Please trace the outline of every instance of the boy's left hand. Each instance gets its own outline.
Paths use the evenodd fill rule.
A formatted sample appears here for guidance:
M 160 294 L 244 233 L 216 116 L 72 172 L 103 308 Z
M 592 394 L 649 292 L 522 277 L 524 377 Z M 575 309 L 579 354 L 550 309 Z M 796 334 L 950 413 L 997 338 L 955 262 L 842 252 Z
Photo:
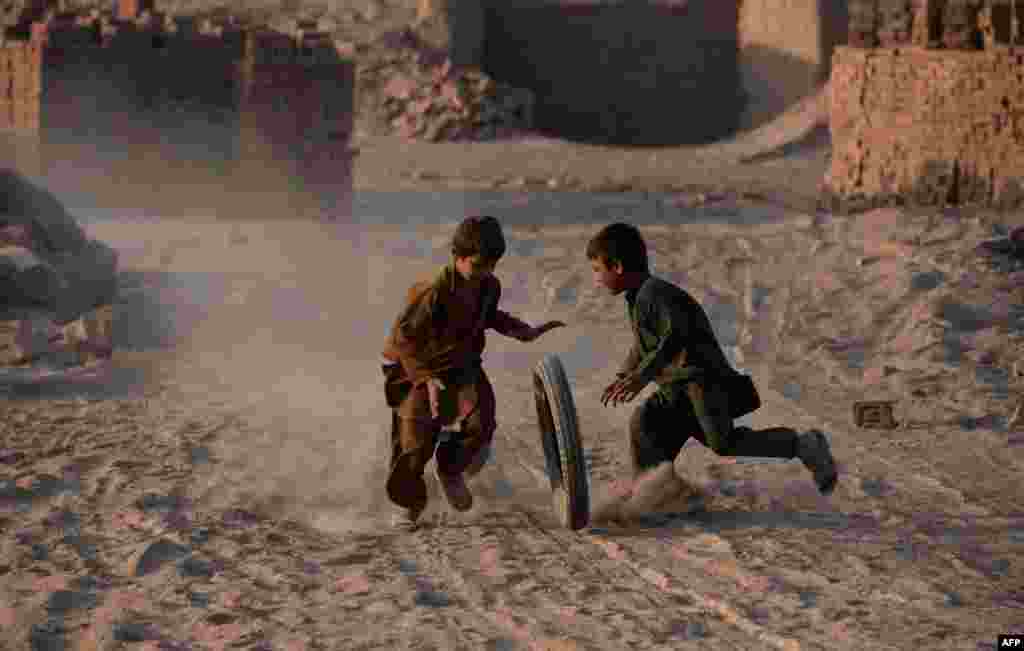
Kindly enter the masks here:
M 566 324 L 560 321 L 550 321 L 540 326 L 532 327 L 520 334 L 519 339 L 524 342 L 529 342 L 533 341 L 550 330 L 560 327 L 564 327 Z

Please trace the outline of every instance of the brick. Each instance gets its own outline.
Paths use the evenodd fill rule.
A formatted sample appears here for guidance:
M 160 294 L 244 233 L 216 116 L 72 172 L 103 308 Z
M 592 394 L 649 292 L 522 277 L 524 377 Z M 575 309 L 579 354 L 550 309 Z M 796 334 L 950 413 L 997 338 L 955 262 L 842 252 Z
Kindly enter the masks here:
M 153 4 L 152 0 L 116 0 L 117 8 L 117 17 L 121 20 L 133 20 L 139 17 L 144 11 L 153 11 Z

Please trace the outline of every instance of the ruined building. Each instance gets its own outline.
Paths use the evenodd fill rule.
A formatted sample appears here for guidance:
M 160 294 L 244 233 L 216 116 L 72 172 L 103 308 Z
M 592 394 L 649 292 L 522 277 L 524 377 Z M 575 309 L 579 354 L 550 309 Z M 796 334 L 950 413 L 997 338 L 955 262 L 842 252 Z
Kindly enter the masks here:
M 1024 0 L 850 0 L 849 45 L 837 49 L 832 59 L 830 112 L 833 156 L 825 187 L 840 197 L 878 198 L 899 194 L 923 204 L 970 203 L 1017 207 L 1024 198 L 1024 51 L 1020 25 L 1024 15 Z
M 8 29 L 0 49 L 0 150 L 5 165 L 45 178 L 52 189 L 86 193 L 101 207 L 209 215 L 222 211 L 256 217 L 346 213 L 351 190 L 351 157 L 348 143 L 352 125 L 354 75 L 352 64 L 340 58 L 332 42 L 312 25 L 301 25 L 295 34 L 241 27 L 227 18 L 220 24 L 189 18 L 168 19 L 135 0 L 121 0 L 116 13 L 83 15 L 26 10 L 19 24 Z

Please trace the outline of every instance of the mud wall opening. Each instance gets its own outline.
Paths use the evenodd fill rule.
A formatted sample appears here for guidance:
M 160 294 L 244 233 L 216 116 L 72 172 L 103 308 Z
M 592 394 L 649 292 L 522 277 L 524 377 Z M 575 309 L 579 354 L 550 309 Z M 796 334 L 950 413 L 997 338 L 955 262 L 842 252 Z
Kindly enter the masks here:
M 719 0 L 693 0 L 672 6 L 642 3 L 565 5 L 552 2 L 492 2 L 485 4 L 484 70 L 496 78 L 533 91 L 537 98 L 534 115 L 535 126 L 542 132 L 584 142 L 641 145 L 704 143 L 725 137 L 736 130 L 743 107 L 737 63 L 738 16 L 736 3 Z
M 60 20 L 47 23 L 38 75 L 39 95 L 22 103 L 38 105 L 38 125 L 5 139 L 5 149 L 31 164 L 25 173 L 42 179 L 53 191 L 79 199 L 83 207 L 120 211 L 157 211 L 167 215 L 243 214 L 248 217 L 347 216 L 351 210 L 352 158 L 349 145 L 354 119 L 354 66 L 327 43 L 299 43 L 290 35 L 264 30 L 234 30 L 211 34 L 199 33 L 183 25 L 171 32 L 120 24 L 115 34 L 100 36 L 99 30 Z M 36 154 L 28 153 L 29 131 L 34 131 Z
M 740 130 L 759 126 L 816 91 L 827 78 L 833 49 L 846 41 L 848 15 L 847 0 L 694 0 L 606 4 L 527 0 L 508 2 L 485 1 L 484 70 L 498 79 L 533 90 L 538 98 L 534 119 L 540 131 L 574 140 L 625 145 L 703 144 L 730 137 Z

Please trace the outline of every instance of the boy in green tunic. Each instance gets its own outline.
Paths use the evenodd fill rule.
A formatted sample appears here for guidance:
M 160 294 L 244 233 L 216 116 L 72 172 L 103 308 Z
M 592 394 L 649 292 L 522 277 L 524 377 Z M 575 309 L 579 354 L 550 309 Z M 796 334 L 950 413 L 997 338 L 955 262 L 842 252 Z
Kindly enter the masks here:
M 834 460 L 824 434 L 815 429 L 802 434 L 784 426 L 759 430 L 734 425 L 729 406 L 729 380 L 736 375 L 717 340 L 705 311 L 687 291 L 649 273 L 646 244 L 636 226 L 616 222 L 602 229 L 588 244 L 586 251 L 596 283 L 616 295 L 625 293 L 627 312 L 636 339 L 615 381 L 604 390 L 601 400 L 604 405 L 632 401 L 649 382 L 658 383 L 658 390 L 635 411 L 630 422 L 631 469 L 634 482 L 642 475 L 661 477 L 648 485 L 680 484 L 674 472 L 673 461 L 691 435 L 721 456 L 751 456 L 800 459 L 812 473 L 820 493 L 831 494 L 838 480 Z

